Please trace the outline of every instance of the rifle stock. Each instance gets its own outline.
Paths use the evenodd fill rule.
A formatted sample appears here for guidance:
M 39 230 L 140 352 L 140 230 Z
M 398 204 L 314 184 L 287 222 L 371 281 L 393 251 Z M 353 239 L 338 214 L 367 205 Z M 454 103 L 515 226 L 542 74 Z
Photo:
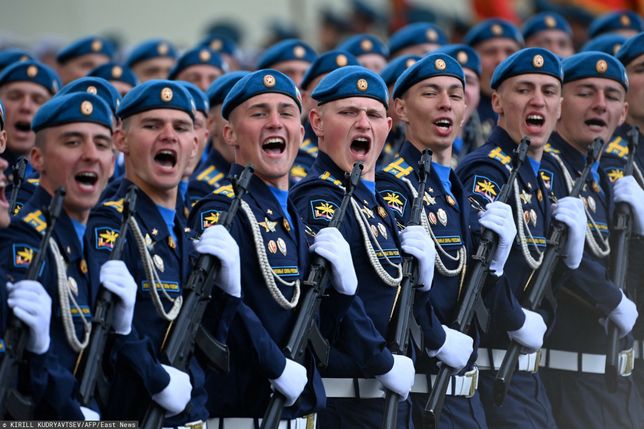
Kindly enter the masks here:
M 475 314 L 481 291 L 488 274 L 492 257 L 498 245 L 495 233 L 488 229 L 483 229 L 480 242 L 476 254 L 472 257 L 476 261 L 466 287 L 465 292 L 456 317 L 450 327 L 464 333 L 468 332 Z M 429 414 L 428 424 L 430 428 L 437 428 L 451 373 L 455 371 L 446 365 L 441 365 L 427 402 L 425 406 L 425 412 Z M 515 150 L 512 161 L 513 167 L 508 179 L 501 189 L 495 201 L 507 202 L 520 169 L 526 159 L 528 147 L 530 143 L 528 138 L 524 136 Z
M 320 335 L 316 325 L 315 320 L 319 312 L 320 302 L 327 290 L 330 280 L 330 273 L 328 262 L 317 254 L 313 259 L 307 280 L 303 283 L 309 287 L 300 305 L 296 321 L 284 351 L 285 356 L 300 363 L 303 361 L 306 349 L 313 335 Z M 339 228 L 344 218 L 355 188 L 358 185 L 363 167 L 362 163 L 355 163 L 351 172 L 346 179 L 345 194 L 339 207 L 335 212 L 329 226 Z M 261 429 L 278 429 L 281 418 L 282 412 L 286 404 L 286 397 L 276 390 L 271 397 L 261 423 Z M 328 343 L 324 344 L 328 350 Z M 324 367 L 327 362 L 322 362 Z
M 550 288 L 551 279 L 555 268 L 567 243 L 567 225 L 553 219 L 547 242 L 548 246 L 541 264 L 528 293 L 522 300 L 522 306 L 532 311 L 537 310 Z M 511 341 L 494 381 L 493 392 L 495 404 L 499 407 L 503 403 L 523 347 L 517 341 Z M 604 142 L 601 138 L 597 138 L 589 148 L 584 168 L 574 184 L 569 196 L 578 197 L 585 183 L 594 163 L 603 152 Z

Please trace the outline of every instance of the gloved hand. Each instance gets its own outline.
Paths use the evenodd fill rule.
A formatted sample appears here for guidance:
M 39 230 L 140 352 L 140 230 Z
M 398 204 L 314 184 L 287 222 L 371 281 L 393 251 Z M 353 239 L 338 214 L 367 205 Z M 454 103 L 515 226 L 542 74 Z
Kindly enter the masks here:
M 282 373 L 278 378 L 269 380 L 273 388 L 283 394 L 286 398 L 286 406 L 291 406 L 296 402 L 304 389 L 308 380 L 305 367 L 298 363 L 292 360 L 287 358 L 285 367 Z
M 209 254 L 218 258 L 221 264 L 216 280 L 216 284 L 223 290 L 230 295 L 236 297 L 241 297 L 241 277 L 239 248 L 237 243 L 227 230 L 221 225 L 216 225 L 206 229 L 201 236 L 195 245 L 195 249 L 202 254 Z
M 407 226 L 400 234 L 402 250 L 410 255 L 414 256 L 418 260 L 419 274 L 419 283 L 423 286 L 418 290 L 427 291 L 431 289 L 434 273 L 436 253 L 435 245 L 431 237 L 427 232 L 424 227 L 417 225 Z
M 161 364 L 163 368 L 170 376 L 170 383 L 161 391 L 152 395 L 152 399 L 163 408 L 167 410 L 166 417 L 170 417 L 179 414 L 185 409 L 191 398 L 192 385 L 188 374 L 173 367 Z
M 117 260 L 112 260 L 105 263 L 101 266 L 99 278 L 102 285 L 119 298 L 114 307 L 114 313 L 112 325 L 116 333 L 122 335 L 126 335 L 130 333 L 133 316 L 137 290 L 137 286 L 131 274 L 123 261 Z
M 333 279 L 333 287 L 340 293 L 346 295 L 355 295 L 357 287 L 357 276 L 354 269 L 350 248 L 348 243 L 337 228 L 328 227 L 322 229 L 316 234 L 314 244 L 310 247 L 310 251 L 314 252 L 326 259 L 330 263 Z
M 638 312 L 635 304 L 622 292 L 622 298 L 616 308 L 610 313 L 608 317 L 618 328 L 620 338 L 625 336 L 632 330 L 638 316 Z
M 575 269 L 579 267 L 583 256 L 585 240 L 586 222 L 586 215 L 584 209 L 583 203 L 580 198 L 568 197 L 564 197 L 553 205 L 553 214 L 554 218 L 563 223 L 568 227 L 568 236 L 565 249 L 564 260 L 565 264 L 571 269 Z
M 490 266 L 491 271 L 498 277 L 502 276 L 505 263 L 510 253 L 515 236 L 517 232 L 512 213 L 511 207 L 507 204 L 496 201 L 486 205 L 486 210 L 479 213 L 479 223 L 484 227 L 496 233 L 500 239 L 495 253 L 493 256 Z
M 547 327 L 541 315 L 533 311 L 522 308 L 522 310 L 525 316 L 525 320 L 522 327 L 514 331 L 508 331 L 509 338 L 521 344 L 527 353 L 531 353 L 540 349 L 543 344 L 543 340 Z
M 633 214 L 633 231 L 640 235 L 644 235 L 644 191 L 639 185 L 633 176 L 626 176 L 617 180 L 614 185 L 614 202 L 624 202 L 630 204 Z
M 394 392 L 402 397 L 402 401 L 406 399 L 411 389 L 414 382 L 415 370 L 412 360 L 406 356 L 393 354 L 394 362 L 393 367 L 386 373 L 374 377 L 386 388 Z
M 85 407 L 81 406 L 80 408 L 83 415 L 85 421 L 100 421 L 100 415 L 95 410 Z
M 39 282 L 31 280 L 23 280 L 14 284 L 8 282 L 6 286 L 8 294 L 7 302 L 17 318 L 27 325 L 29 329 L 29 337 L 26 346 L 26 350 L 36 354 L 44 354 L 49 349 L 50 341 L 50 326 L 52 301 L 48 293 Z
M 439 350 L 427 350 L 429 356 L 438 358 L 441 361 L 458 372 L 466 366 L 470 358 L 473 351 L 473 339 L 469 336 L 446 326 L 442 325 L 446 335 L 445 341 Z

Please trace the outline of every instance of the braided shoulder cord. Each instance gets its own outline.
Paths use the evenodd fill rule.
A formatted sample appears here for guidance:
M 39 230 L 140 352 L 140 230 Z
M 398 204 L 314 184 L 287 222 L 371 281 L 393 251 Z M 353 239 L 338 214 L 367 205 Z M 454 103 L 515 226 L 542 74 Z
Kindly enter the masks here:
M 513 186 L 515 202 L 515 208 L 518 238 L 520 247 L 525 260 L 532 270 L 535 270 L 539 268 L 543 260 L 544 252 L 540 252 L 534 241 L 531 231 L 523 215 L 523 209 L 520 198 L 518 181 L 515 180 Z M 526 230 L 538 255 L 538 259 L 535 259 L 532 255 L 529 249 L 525 232 Z

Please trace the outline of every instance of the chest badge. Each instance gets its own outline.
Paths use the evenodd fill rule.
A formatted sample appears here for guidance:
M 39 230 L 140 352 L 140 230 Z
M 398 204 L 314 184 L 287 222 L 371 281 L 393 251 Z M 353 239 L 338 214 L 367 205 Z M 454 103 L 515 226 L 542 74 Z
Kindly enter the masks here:
M 257 223 L 265 229 L 265 232 L 276 232 L 275 228 L 277 224 L 277 222 L 271 221 L 265 217 L 263 221 Z
M 285 256 L 287 255 L 287 247 L 285 242 L 281 237 L 277 239 L 277 246 L 280 252 Z
M 447 214 L 444 209 L 440 208 L 439 208 L 437 212 L 438 221 L 444 226 L 448 225 L 447 224 L 448 219 Z
M 160 272 L 164 272 L 164 262 L 162 258 L 158 255 L 155 254 L 152 258 L 155 266 Z
M 523 189 L 519 195 L 522 203 L 524 205 L 531 203 L 532 197 L 533 196 L 524 190 Z
M 76 281 L 73 277 L 69 276 L 67 281 L 69 289 L 72 292 L 74 296 L 78 296 L 78 285 Z
M 384 224 L 380 223 L 378 223 L 377 227 L 379 231 L 384 238 L 385 239 L 387 239 L 387 235 L 388 236 L 386 228 Z

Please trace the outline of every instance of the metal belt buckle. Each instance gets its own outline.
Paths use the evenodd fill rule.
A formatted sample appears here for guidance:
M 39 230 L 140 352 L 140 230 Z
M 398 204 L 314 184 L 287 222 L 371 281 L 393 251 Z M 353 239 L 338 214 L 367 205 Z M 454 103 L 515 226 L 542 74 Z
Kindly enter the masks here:
M 634 352 L 633 348 L 629 348 L 631 349 L 624 350 L 619 353 L 618 363 L 619 367 L 620 375 L 624 377 L 630 376 L 634 368 Z
M 196 421 L 184 424 L 185 427 L 192 429 L 207 429 L 206 426 L 205 422 L 202 420 L 198 420 Z
M 465 397 L 470 398 L 474 396 L 477 390 L 478 386 L 479 372 L 478 367 L 475 366 L 473 369 L 467 372 L 462 377 L 471 378 L 471 382 L 469 391 Z

